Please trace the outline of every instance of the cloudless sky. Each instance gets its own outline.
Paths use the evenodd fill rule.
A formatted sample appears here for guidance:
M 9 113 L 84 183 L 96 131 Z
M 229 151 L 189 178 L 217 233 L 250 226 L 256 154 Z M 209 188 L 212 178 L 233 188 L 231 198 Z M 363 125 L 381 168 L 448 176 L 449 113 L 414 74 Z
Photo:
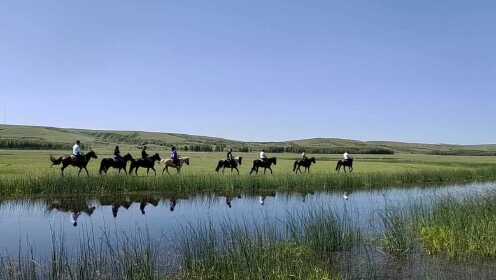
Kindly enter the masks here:
M 280 0 L 220 1 L 101 1 L 5 0 L 0 2 L 0 106 L 2 122 L 63 127 L 174 132 L 224 137 L 233 139 L 270 141 L 318 137 L 334 137 L 367 140 L 394 140 L 416 142 L 472 144 L 479 143 L 496 143 L 496 1 L 436 1 L 428 0 L 406 1 L 284 1 Z

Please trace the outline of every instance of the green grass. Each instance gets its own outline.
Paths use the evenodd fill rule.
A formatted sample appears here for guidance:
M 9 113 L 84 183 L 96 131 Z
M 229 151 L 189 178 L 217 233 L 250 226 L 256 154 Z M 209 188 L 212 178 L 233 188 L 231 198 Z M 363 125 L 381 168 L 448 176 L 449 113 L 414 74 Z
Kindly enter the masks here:
M 139 131 L 110 131 L 30 126 L 10 125 L 0 125 L 0 139 L 9 139 L 70 145 L 78 138 L 85 144 L 94 148 L 102 148 L 111 149 L 116 144 L 131 148 L 143 143 L 147 143 L 151 146 L 164 148 L 173 145 L 181 146 L 190 145 L 208 145 L 214 147 L 233 147 L 237 150 L 248 148 L 253 151 L 259 150 L 263 147 L 267 148 L 276 148 L 293 147 L 297 150 L 304 149 L 308 151 L 342 151 L 346 149 L 363 152 L 368 151 L 393 151 L 397 153 L 462 155 L 496 155 L 496 145 L 466 145 L 426 144 L 380 141 L 361 141 L 331 138 L 319 138 L 273 142 L 247 142 L 211 137 L 172 133 L 147 132 Z
M 423 246 L 429 254 L 438 255 L 444 255 L 450 258 L 455 259 L 487 258 L 496 259 L 496 194 L 488 194 L 488 197 L 474 197 L 465 199 L 462 201 L 457 201 L 453 199 L 446 199 L 436 204 L 431 214 L 422 221 L 420 221 L 418 226 Z
M 297 155 L 293 154 L 278 154 L 278 164 L 274 168 L 274 175 L 248 176 L 252 162 L 256 155 L 252 154 L 241 154 L 245 159 L 240 171 L 241 175 L 231 175 L 229 171 L 224 175 L 219 175 L 214 171 L 216 162 L 224 157 L 224 153 L 183 153 L 191 158 L 191 165 L 184 168 L 181 175 L 161 175 L 161 168 L 157 166 L 159 176 L 145 176 L 145 171 L 141 170 L 141 176 L 118 176 L 114 170 L 110 171 L 108 176 L 100 177 L 97 171 L 100 158 L 110 156 L 100 153 L 99 160 L 90 162 L 89 167 L 91 177 L 77 177 L 76 168 L 68 168 L 66 172 L 67 176 L 62 178 L 58 167 L 50 167 L 49 156 L 61 152 L 47 151 L 0 151 L 0 196 L 36 195 L 41 194 L 86 193 L 105 194 L 149 191 L 150 192 L 172 192 L 183 193 L 243 190 L 265 190 L 298 191 L 374 189 L 389 187 L 454 184 L 481 181 L 491 181 L 496 179 L 496 166 L 492 157 L 454 157 L 407 155 L 381 156 L 373 155 L 357 155 L 354 174 L 338 174 L 333 170 L 339 155 L 316 155 L 317 163 L 309 175 L 296 175 L 292 173 L 292 164 Z

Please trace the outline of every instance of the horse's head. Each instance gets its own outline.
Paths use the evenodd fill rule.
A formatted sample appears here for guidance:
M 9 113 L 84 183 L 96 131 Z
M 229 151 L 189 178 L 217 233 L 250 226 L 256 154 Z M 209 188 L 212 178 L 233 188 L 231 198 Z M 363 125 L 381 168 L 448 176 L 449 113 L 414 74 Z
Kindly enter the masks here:
M 129 153 L 128 153 L 122 158 L 126 161 L 133 160 L 133 158 L 131 154 Z
M 315 163 L 316 163 L 316 161 L 315 157 L 311 157 L 310 160 L 310 162 Z
M 91 158 L 97 159 L 98 158 L 96 154 L 93 150 L 90 150 L 87 154 L 88 157 Z
M 242 165 L 242 157 L 237 157 L 237 158 L 239 165 Z
M 160 161 L 161 159 L 161 158 L 158 153 L 155 153 L 152 157 L 153 160 Z
M 275 166 L 277 163 L 277 158 L 275 157 L 273 158 L 271 158 L 270 160 Z
M 190 163 L 189 158 L 185 158 L 183 159 L 184 163 L 186 163 L 188 166 Z

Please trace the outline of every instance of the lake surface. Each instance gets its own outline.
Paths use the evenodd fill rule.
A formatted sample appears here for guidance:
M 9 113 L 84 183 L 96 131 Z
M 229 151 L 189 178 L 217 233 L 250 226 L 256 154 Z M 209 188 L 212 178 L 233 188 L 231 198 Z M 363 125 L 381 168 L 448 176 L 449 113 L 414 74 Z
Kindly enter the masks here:
M 382 213 L 386 207 L 403 207 L 415 202 L 428 203 L 447 195 L 461 198 L 471 195 L 483 195 L 487 190 L 496 190 L 496 184 L 474 184 L 462 186 L 390 189 L 377 191 L 360 191 L 349 193 L 338 192 L 292 193 L 241 194 L 233 196 L 223 196 L 200 194 L 187 197 L 176 197 L 172 195 L 126 195 L 110 197 L 59 197 L 29 198 L 0 201 L 0 256 L 16 255 L 20 248 L 31 247 L 37 255 L 48 254 L 51 244 L 52 233 L 63 233 L 66 246 L 76 246 L 84 234 L 91 230 L 97 238 L 105 232 L 134 232 L 138 229 L 146 229 L 151 238 L 174 244 L 181 229 L 199 222 L 208 222 L 221 223 L 226 221 L 233 222 L 255 223 L 261 221 L 277 224 L 291 213 L 309 209 L 332 208 L 339 214 L 346 213 L 361 230 L 370 232 L 381 231 L 381 225 L 378 214 Z

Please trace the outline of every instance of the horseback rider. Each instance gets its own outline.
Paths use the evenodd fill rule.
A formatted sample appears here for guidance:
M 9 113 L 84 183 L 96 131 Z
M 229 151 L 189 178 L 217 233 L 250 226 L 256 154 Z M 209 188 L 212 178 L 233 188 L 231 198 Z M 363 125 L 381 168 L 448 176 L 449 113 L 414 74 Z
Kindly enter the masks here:
M 74 145 L 73 144 L 72 151 L 72 156 L 76 159 L 78 160 L 81 159 L 82 154 L 81 152 L 81 148 L 80 146 L 81 144 L 79 140 L 78 139 Z
M 171 158 L 173 162 L 176 166 L 179 166 L 180 164 L 178 154 L 175 146 L 172 146 L 171 151 Z
M 143 159 L 149 158 L 148 157 L 148 155 L 146 151 L 147 147 L 145 146 L 147 145 L 143 146 L 141 154 L 142 158 Z
M 346 150 L 345 153 L 343 155 L 344 161 L 347 162 L 354 159 L 352 157 Z
M 226 157 L 227 161 L 231 163 L 234 162 L 234 158 L 232 152 L 233 151 L 232 148 L 230 148 L 227 153 Z
M 305 153 L 306 152 L 302 152 L 301 156 L 303 161 L 308 159 L 308 158 Z
M 265 151 L 263 148 L 262 151 L 260 153 L 260 159 L 263 163 L 264 162 L 267 160 L 267 154 L 266 156 Z
M 120 152 L 119 146 L 117 145 L 114 150 L 113 157 L 114 161 L 117 161 L 115 162 L 122 160 L 122 158 Z

